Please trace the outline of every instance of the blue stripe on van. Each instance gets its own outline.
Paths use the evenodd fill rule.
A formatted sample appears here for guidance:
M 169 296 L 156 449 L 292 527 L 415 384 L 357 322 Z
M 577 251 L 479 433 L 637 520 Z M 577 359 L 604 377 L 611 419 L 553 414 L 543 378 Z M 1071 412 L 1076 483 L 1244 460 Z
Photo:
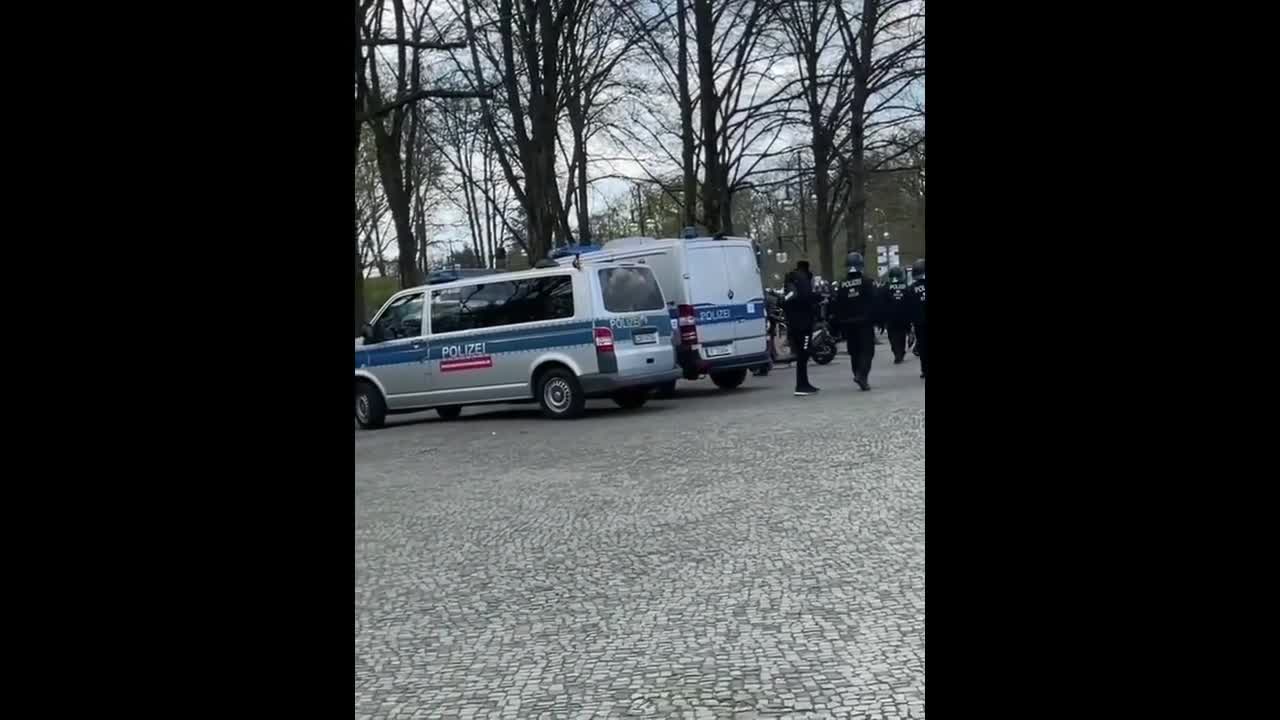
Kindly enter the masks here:
M 611 328 L 615 341 L 630 340 L 635 330 L 642 329 L 646 331 L 657 331 L 661 339 L 669 339 L 672 334 L 671 315 L 655 313 L 646 313 L 643 319 L 643 325 L 635 327 L 613 327 L 608 320 L 599 320 L 595 321 L 595 327 L 604 327 Z M 627 319 L 633 318 L 638 315 L 633 314 L 622 316 Z
M 763 298 L 755 298 L 741 304 L 734 304 L 716 305 L 708 303 L 698 304 L 694 306 L 697 313 L 697 322 L 699 326 L 730 322 L 745 319 L 765 319 L 765 304 Z M 679 312 L 675 309 L 670 309 L 669 318 L 677 318 Z M 748 312 L 748 305 L 751 305 L 752 312 Z
M 591 322 L 578 322 L 570 324 L 506 331 L 474 333 L 454 338 L 430 338 L 430 360 L 440 360 L 445 346 L 485 344 L 484 351 L 474 353 L 487 355 L 548 349 L 552 348 L 594 344 Z
M 472 332 L 466 335 L 450 338 L 426 338 L 428 347 L 415 350 L 406 345 L 399 345 L 381 348 L 377 346 L 362 347 L 356 350 L 356 367 L 360 367 L 363 358 L 367 367 L 374 367 L 422 361 L 429 348 L 429 360 L 440 360 L 445 346 L 462 346 L 465 354 L 467 345 L 484 344 L 483 353 L 477 350 L 471 354 L 483 354 L 488 355 L 582 345 L 592 345 L 594 341 L 591 321 L 581 321 L 556 325 L 527 328 L 508 329 L 485 332 Z

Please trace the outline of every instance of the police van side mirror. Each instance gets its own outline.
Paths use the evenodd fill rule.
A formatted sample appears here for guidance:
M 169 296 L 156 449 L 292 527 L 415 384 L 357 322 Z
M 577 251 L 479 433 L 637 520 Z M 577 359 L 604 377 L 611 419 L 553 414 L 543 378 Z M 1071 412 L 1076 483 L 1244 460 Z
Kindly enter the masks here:
M 366 322 L 361 326 L 361 338 L 364 344 L 371 344 L 375 342 L 372 326 Z

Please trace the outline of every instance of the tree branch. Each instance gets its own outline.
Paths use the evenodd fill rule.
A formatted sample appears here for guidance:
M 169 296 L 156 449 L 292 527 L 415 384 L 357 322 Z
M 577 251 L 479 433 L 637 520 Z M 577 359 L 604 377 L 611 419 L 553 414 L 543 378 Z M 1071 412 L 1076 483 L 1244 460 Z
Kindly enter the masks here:
M 376 107 L 365 113 L 360 114 L 358 118 L 361 122 L 382 116 L 400 107 L 428 98 L 471 98 L 492 99 L 492 90 L 486 90 L 475 91 L 471 90 L 433 89 L 423 89 L 408 94 L 385 105 Z
M 424 50 L 442 50 L 465 49 L 469 43 L 465 40 L 446 41 L 442 40 L 434 41 L 425 41 L 403 40 L 392 38 L 363 39 L 361 43 L 365 47 L 384 46 L 400 46 Z

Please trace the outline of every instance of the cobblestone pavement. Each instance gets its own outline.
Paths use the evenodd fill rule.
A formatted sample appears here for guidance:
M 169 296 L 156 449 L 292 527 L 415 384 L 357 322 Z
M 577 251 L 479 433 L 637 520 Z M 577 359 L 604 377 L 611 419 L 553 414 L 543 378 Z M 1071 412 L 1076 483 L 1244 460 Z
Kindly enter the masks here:
M 410 416 L 383 430 L 355 433 L 355 714 L 357 718 L 599 718 L 639 716 L 705 718 L 798 717 L 924 718 L 924 391 L 915 357 L 896 367 L 883 344 L 877 348 L 872 393 L 859 393 L 852 384 L 847 355 L 811 373 L 821 395 L 794 399 L 789 367 L 725 394 L 705 380 L 681 385 L 680 396 L 628 412 L 606 401 L 589 403 L 589 417 L 575 422 L 543 421 L 533 406 L 470 408 L 452 423 L 427 415 Z

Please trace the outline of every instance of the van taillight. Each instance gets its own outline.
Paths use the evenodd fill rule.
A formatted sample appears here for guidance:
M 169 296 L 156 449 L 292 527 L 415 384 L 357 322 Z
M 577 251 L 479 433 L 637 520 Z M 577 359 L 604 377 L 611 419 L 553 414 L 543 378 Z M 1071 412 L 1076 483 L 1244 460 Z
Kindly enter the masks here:
M 677 323 L 680 335 L 680 343 L 686 345 L 693 345 L 698 343 L 698 338 L 696 324 L 696 311 L 694 307 L 690 305 L 679 305 L 678 310 Z
M 594 329 L 594 337 L 597 353 L 610 353 L 614 352 L 614 337 L 610 328 L 598 327 Z

